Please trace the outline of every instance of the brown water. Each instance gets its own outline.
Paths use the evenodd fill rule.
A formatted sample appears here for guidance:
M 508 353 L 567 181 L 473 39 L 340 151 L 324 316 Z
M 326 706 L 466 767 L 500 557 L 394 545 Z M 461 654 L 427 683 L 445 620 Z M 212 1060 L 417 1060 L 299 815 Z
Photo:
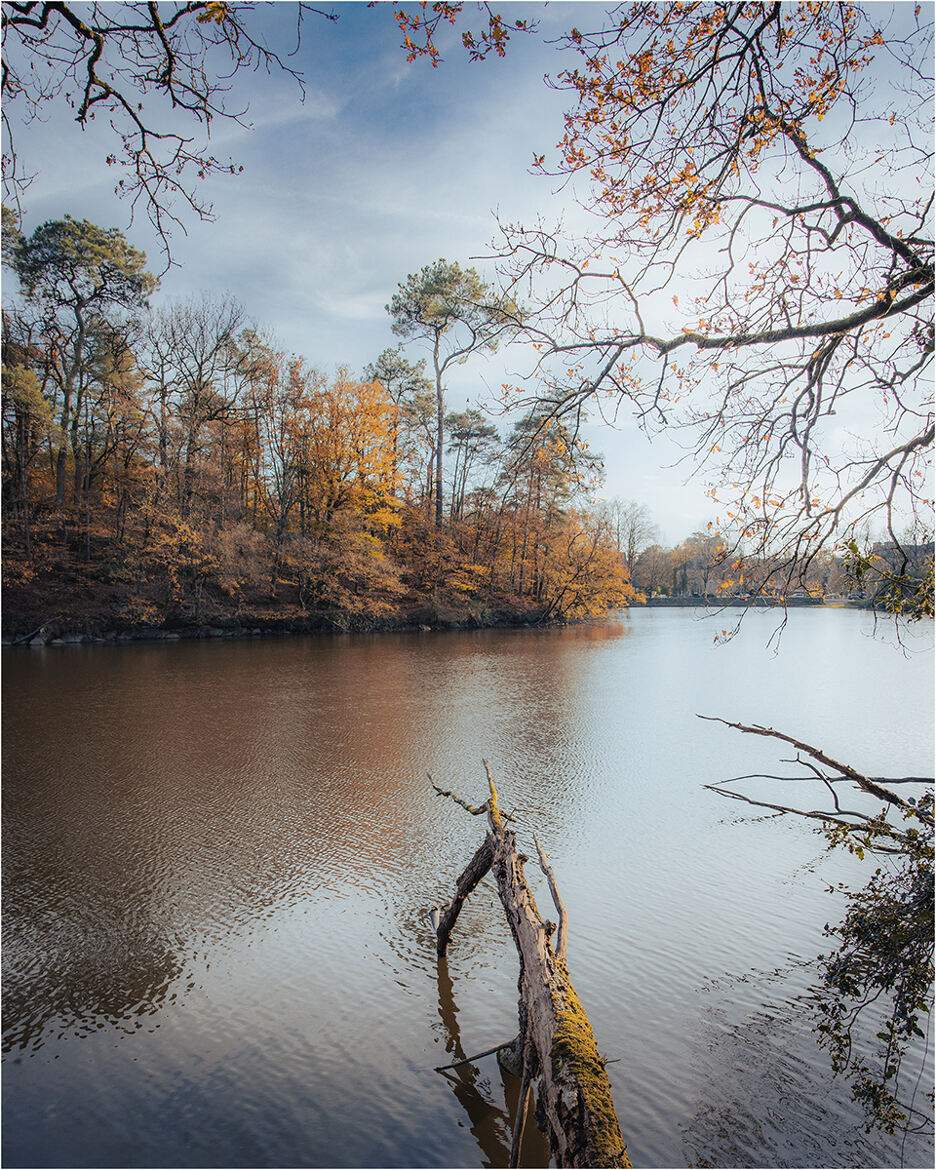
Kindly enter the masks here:
M 717 649 L 712 623 L 687 610 L 652 610 L 590 627 L 5 651 L 3 660 L 4 1158 L 5 1166 L 504 1166 L 517 1087 L 490 1057 L 443 1077 L 432 1067 L 505 1041 L 516 1032 L 516 956 L 493 891 L 486 882 L 463 911 L 447 963 L 437 964 L 425 910 L 446 895 L 482 836 L 481 823 L 431 793 L 426 773 L 473 799 L 485 796 L 482 756 L 492 765 L 505 807 L 522 806 L 521 841 L 535 828 L 551 856 L 570 915 L 569 967 L 609 1064 L 620 1119 L 634 1165 L 891 1165 L 930 1165 L 933 1145 L 865 1135 L 846 1088 L 833 1080 L 813 1038 L 806 992 L 825 923 L 839 913 L 826 885 L 863 876 L 856 860 L 829 855 L 804 822 L 745 815 L 701 787 L 735 773 L 782 770 L 770 745 L 694 719 L 701 712 L 780 726 L 875 774 L 931 774 L 933 692 L 932 627 L 916 632 L 909 655 L 871 635 L 869 617 L 853 611 L 793 611 L 777 657 L 766 646 L 776 615 L 751 613 L 739 640 Z M 544 1147 L 530 1140 L 523 1161 L 544 1165 Z

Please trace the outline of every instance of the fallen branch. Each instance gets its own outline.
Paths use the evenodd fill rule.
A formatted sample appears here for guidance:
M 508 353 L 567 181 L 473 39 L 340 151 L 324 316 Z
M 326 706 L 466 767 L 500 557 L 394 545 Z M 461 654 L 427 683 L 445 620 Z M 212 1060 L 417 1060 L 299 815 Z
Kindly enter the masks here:
M 16 646 L 21 645 L 26 643 L 43 632 L 50 623 L 49 621 L 45 622 L 36 629 L 25 635 L 12 641 L 9 645 Z
M 521 1099 L 513 1135 L 510 1166 L 517 1165 L 529 1094 L 534 1093 L 536 1121 L 548 1138 L 556 1167 L 630 1167 L 614 1106 L 608 1076 L 590 1024 L 572 984 L 564 960 L 568 919 L 551 869 L 537 841 L 541 862 L 560 916 L 560 933 L 554 950 L 550 940 L 553 927 L 541 918 L 523 872 L 525 857 L 517 852 L 515 834 L 506 827 L 490 768 L 484 760 L 490 795 L 482 806 L 474 806 L 453 793 L 432 786 L 474 815 L 487 812 L 488 831 L 484 841 L 457 881 L 455 894 L 437 926 L 437 949 L 442 956 L 465 898 L 490 869 L 495 876 L 498 892 L 520 957 L 519 1035 L 508 1051 L 521 1062 Z
M 776 730 L 758 725 L 750 726 L 733 722 L 717 717 L 698 715 L 701 719 L 718 722 L 744 733 L 774 738 L 786 743 L 805 753 L 820 763 L 840 773 L 841 777 L 853 781 L 859 789 L 874 797 L 900 809 L 928 826 L 933 826 L 933 816 L 911 804 L 879 783 L 832 758 L 819 749 Z M 781 811 L 795 812 L 800 810 L 785 809 Z M 816 815 L 806 813 L 800 815 Z
M 725 784 L 752 779 L 767 779 L 776 780 L 786 783 L 795 783 L 812 782 L 813 777 L 801 775 L 786 776 L 764 773 L 752 773 L 729 778 L 720 783 Z M 934 777 L 868 777 L 872 782 L 878 785 L 909 785 L 907 784 L 934 786 Z M 853 782 L 850 776 L 825 777 L 827 783 L 836 784 L 849 783 Z M 698 716 L 703 719 L 712 717 Z
M 513 1041 L 508 1041 L 468 1057 L 464 1058 L 443 1066 L 436 1066 L 434 1071 L 438 1072 L 442 1072 L 456 1068 L 466 1064 L 474 1063 L 478 1060 L 512 1046 Z
M 455 892 L 446 909 L 441 915 L 436 931 L 437 937 L 437 952 L 440 957 L 445 954 L 449 936 L 466 898 L 491 868 L 494 860 L 494 849 L 492 839 L 487 836 L 466 868 L 457 880 Z
M 861 822 L 855 823 L 819 810 L 807 810 L 756 800 L 743 794 L 714 785 L 702 786 L 726 798 L 737 800 L 758 807 L 767 808 L 782 814 L 789 814 L 822 821 L 842 827 L 850 831 L 857 831 L 866 827 L 864 822 L 871 819 L 860 813 L 849 813 L 846 809 L 846 814 L 864 818 Z M 878 852 L 899 853 L 904 851 L 900 848 L 874 844 L 874 850 Z
M 489 800 L 479 805 L 472 805 L 453 792 L 442 788 L 433 781 L 431 775 L 426 773 L 431 785 L 437 795 L 450 798 L 474 816 L 485 814 L 489 809 Z M 509 822 L 515 820 L 515 814 L 501 813 L 502 820 Z
M 438 795 L 450 798 L 462 807 L 472 815 L 480 815 L 488 811 L 489 805 L 488 801 L 476 806 L 470 804 L 453 792 L 442 788 L 433 781 L 431 775 L 426 773 L 432 787 Z
M 556 945 L 554 949 L 557 957 L 565 963 L 567 949 L 568 915 L 565 907 L 559 894 L 554 871 L 548 864 L 547 856 L 544 852 L 535 831 L 533 835 L 537 849 L 541 868 L 547 880 L 553 901 L 559 915 L 559 921 Z

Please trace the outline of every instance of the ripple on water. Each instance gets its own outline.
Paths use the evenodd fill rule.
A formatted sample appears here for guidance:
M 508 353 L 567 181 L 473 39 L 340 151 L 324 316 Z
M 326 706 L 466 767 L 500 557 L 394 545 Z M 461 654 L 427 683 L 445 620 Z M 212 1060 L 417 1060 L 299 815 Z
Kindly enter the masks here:
M 847 862 L 821 860 L 822 844 L 801 825 L 736 815 L 700 785 L 731 773 L 764 767 L 763 745 L 741 745 L 693 719 L 698 709 L 798 726 L 814 720 L 820 684 L 827 728 L 872 754 L 881 746 L 866 731 L 880 709 L 905 719 L 900 770 L 911 773 L 929 760 L 930 736 L 912 737 L 932 719 L 929 664 L 894 673 L 845 612 L 822 641 L 841 678 L 862 678 L 861 688 L 839 703 L 822 662 L 805 683 L 797 656 L 794 686 L 758 640 L 732 645 L 727 668 L 710 647 L 710 630 L 673 614 L 644 613 L 601 628 L 75 650 L 74 654 L 10 656 L 3 671 L 4 855 L 4 1141 L 7 1164 L 164 1165 L 502 1165 L 515 1090 L 489 1059 L 444 1079 L 432 1066 L 508 1039 L 516 1027 L 517 957 L 489 878 L 466 903 L 446 961 L 437 961 L 425 911 L 449 892 L 483 836 L 483 822 L 433 794 L 426 773 L 478 803 L 487 795 L 482 756 L 491 764 L 504 807 L 526 809 L 517 824 L 520 846 L 533 857 L 532 827 L 551 856 L 571 918 L 569 964 L 609 1066 L 627 1141 L 635 1164 L 897 1164 L 894 1149 L 857 1136 L 847 1092 L 830 1084 L 806 1014 L 790 1008 L 839 904 L 824 893 L 825 883 L 855 878 Z M 527 866 L 543 913 L 550 898 L 535 866 Z M 790 615 L 793 632 L 816 615 Z

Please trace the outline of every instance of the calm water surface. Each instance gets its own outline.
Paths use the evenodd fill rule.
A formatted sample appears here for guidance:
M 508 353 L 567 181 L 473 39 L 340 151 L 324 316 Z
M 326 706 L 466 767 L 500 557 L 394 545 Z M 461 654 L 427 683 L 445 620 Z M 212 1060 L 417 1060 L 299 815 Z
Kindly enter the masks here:
M 782 772 L 782 749 L 695 718 L 697 712 L 781 727 L 874 775 L 932 774 L 933 627 L 916 631 L 905 654 L 857 611 L 793 611 L 777 657 L 766 645 L 777 615 L 753 612 L 734 643 L 713 647 L 714 624 L 689 610 L 642 610 L 590 627 L 9 651 L 3 656 L 4 1158 L 5 1166 L 338 1167 L 504 1166 L 517 1087 L 490 1057 L 443 1077 L 432 1067 L 491 1046 L 515 1034 L 517 959 L 489 878 L 465 907 L 446 961 L 438 964 L 424 911 L 447 892 L 481 839 L 482 824 L 431 793 L 426 773 L 472 800 L 485 797 L 482 756 L 492 764 L 504 807 L 522 807 L 521 842 L 535 828 L 551 856 L 570 915 L 569 967 L 606 1057 L 629 1153 L 636 1166 L 932 1165 L 932 1144 L 869 1136 L 814 1040 L 806 993 L 825 924 L 841 910 L 827 885 L 863 879 L 858 861 L 829 855 L 805 822 L 746 814 L 701 785 L 750 771 Z M 546 1155 L 534 1139 L 523 1150 L 526 1165 L 543 1165 Z M 542 906 L 549 895 L 529 867 Z

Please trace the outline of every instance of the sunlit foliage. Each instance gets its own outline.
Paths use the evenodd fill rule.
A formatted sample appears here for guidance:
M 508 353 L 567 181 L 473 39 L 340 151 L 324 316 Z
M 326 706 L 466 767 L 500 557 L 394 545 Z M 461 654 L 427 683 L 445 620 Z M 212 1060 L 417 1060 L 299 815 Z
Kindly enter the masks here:
M 344 368 L 330 379 L 259 331 L 234 299 L 199 297 L 149 312 L 145 298 L 155 285 L 142 257 L 119 232 L 68 219 L 46 225 L 25 240 L 7 216 L 13 243 L 5 254 L 21 286 L 4 315 L 3 504 L 7 612 L 26 622 L 51 616 L 71 626 L 188 625 L 247 616 L 316 616 L 341 628 L 406 614 L 444 620 L 489 620 L 492 613 L 533 621 L 585 617 L 626 603 L 634 592 L 608 523 L 586 505 L 600 483 L 600 464 L 560 424 L 520 421 L 507 443 L 477 409 L 443 415 L 442 375 L 448 364 L 496 341 L 516 323 L 513 302 L 489 298 L 476 273 L 442 261 L 400 287 L 393 303 L 401 334 L 430 338 L 436 385 L 397 351 L 385 351 L 360 379 Z

